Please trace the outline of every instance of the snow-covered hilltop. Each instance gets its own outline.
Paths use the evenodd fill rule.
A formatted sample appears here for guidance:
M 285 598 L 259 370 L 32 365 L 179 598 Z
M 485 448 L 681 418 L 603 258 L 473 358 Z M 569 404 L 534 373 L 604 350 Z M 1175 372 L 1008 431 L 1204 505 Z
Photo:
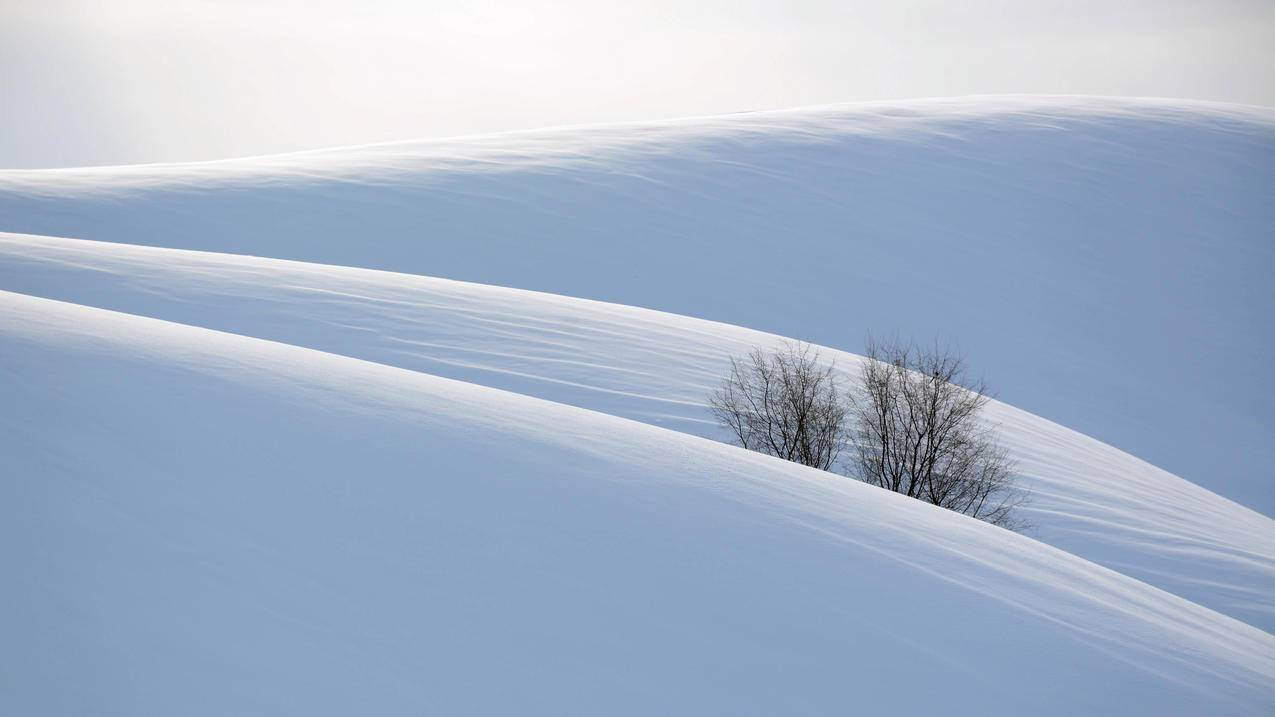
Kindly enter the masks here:
M 4 591 L 7 643 L 27 658 L 3 672 L 6 699 L 44 694 L 70 712 L 149 714 L 509 712 L 602 713 L 827 713 L 848 707 L 899 714 L 1258 713 L 1275 698 L 1275 637 L 1033 540 L 878 489 L 719 443 L 579 409 L 331 354 L 16 294 L 0 293 L 0 329 L 9 399 L 0 454 L 5 480 L 6 571 L 16 590 Z
M 1007 401 L 1114 445 L 1266 514 L 1275 514 L 1270 466 L 1274 464 L 1275 383 L 1264 360 L 1275 346 L 1268 310 L 1274 304 L 1275 110 L 1178 101 L 1026 96 L 844 105 L 651 123 L 572 128 L 354 148 L 210 163 L 73 170 L 0 172 L 0 230 L 255 255 L 380 269 L 537 290 L 692 315 L 855 350 L 868 331 L 954 338 Z
M 728 358 L 781 338 L 733 326 L 637 308 L 434 278 L 260 258 L 0 233 L 0 285 L 25 293 L 287 343 L 517 392 L 701 435 L 726 438 L 711 421 L 704 401 L 726 372 Z M 1275 623 L 1275 521 L 1090 438 L 998 402 L 991 410 L 1034 498 L 1026 513 L 1033 537 L 1270 631 Z M 857 370 L 857 355 L 824 350 L 848 374 Z
M 0 521 L 7 533 L 0 559 L 15 589 L 0 592 L 14 665 L 0 673 L 0 692 L 22 710 L 107 713 L 746 712 L 1264 714 L 1275 701 L 1275 525 L 1270 484 L 1275 383 L 1262 365 L 1275 340 L 1266 316 L 1275 261 L 1275 111 L 1190 102 L 1013 96 L 862 105 L 381 145 L 212 163 L 0 173 Z M 952 336 L 1001 391 L 991 410 L 1034 498 L 1026 538 L 858 483 L 723 445 L 703 405 L 731 355 L 790 336 L 853 350 L 867 330 Z M 833 348 L 824 353 L 852 372 L 859 357 Z

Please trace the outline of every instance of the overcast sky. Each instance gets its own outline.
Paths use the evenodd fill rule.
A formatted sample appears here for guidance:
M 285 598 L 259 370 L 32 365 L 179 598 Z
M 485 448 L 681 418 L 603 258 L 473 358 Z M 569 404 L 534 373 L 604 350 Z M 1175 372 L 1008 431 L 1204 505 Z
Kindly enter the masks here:
M 951 0 L 719 2 L 715 0 L 548 0 L 544 2 L 323 0 L 0 0 L 0 167 L 40 167 L 212 159 L 361 143 L 594 122 L 675 117 L 848 101 L 1019 92 L 1183 97 L 1275 106 L 1275 0 Z

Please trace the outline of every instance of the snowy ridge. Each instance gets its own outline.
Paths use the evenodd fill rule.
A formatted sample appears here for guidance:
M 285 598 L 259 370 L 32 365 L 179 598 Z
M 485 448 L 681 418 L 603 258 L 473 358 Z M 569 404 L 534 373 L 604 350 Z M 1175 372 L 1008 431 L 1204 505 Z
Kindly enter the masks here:
M 0 288 L 286 343 L 522 393 L 695 434 L 722 438 L 706 411 L 703 400 L 725 374 L 727 357 L 782 340 L 775 336 L 727 325 L 630 307 L 433 278 L 257 258 L 0 233 Z M 1275 628 L 1275 522 L 1100 442 L 1002 403 L 993 403 L 990 417 L 999 423 L 1034 499 L 1026 514 L 1043 541 L 1269 631 Z M 847 374 L 856 371 L 859 356 L 823 349 Z
M 1015 96 L 866 104 L 409 142 L 195 164 L 0 172 L 0 566 L 11 589 L 0 591 L 6 650 L 0 652 L 0 710 L 65 714 L 825 714 L 850 710 L 896 714 L 1268 714 L 1275 701 L 1275 501 L 1268 467 L 1275 464 L 1275 380 L 1266 364 L 1275 347 L 1267 307 L 1275 305 L 1275 110 L 1172 100 Z M 956 338 L 1005 399 L 989 406 L 1032 494 L 1030 536 L 1017 535 L 898 495 L 726 445 L 702 405 L 732 355 L 791 336 L 818 343 L 843 372 L 857 370 L 856 343 L 867 331 Z
M 609 169 L 617 157 L 672 154 L 707 138 L 740 142 L 777 136 L 819 142 L 846 135 L 924 137 L 948 133 L 947 126 L 1010 118 L 1025 126 L 1052 128 L 1058 119 L 1126 118 L 1191 123 L 1204 114 L 1224 129 L 1228 123 L 1275 125 L 1275 108 L 1177 99 L 1032 95 L 995 95 L 839 104 L 656 121 L 570 126 L 426 140 L 412 140 L 201 162 L 26 170 L 0 169 L 0 191 L 56 195 L 128 191 L 151 187 L 207 189 L 224 183 L 301 182 L 329 179 L 345 181 L 392 180 L 398 173 L 410 177 L 423 173 L 507 171 L 588 167 Z
M 23 540 L 3 542 L 3 561 L 24 590 L 2 592 L 9 637 L 30 658 L 0 673 L 5 692 L 71 712 L 216 714 L 277 711 L 469 712 L 552 711 L 648 714 L 652 711 L 827 712 L 847 705 L 902 714 L 1018 713 L 1259 714 L 1275 700 L 1275 637 L 1035 541 L 895 495 L 714 442 L 540 400 L 296 347 L 5 292 L 0 295 L 0 364 L 13 389 L 3 431 L 4 524 Z M 135 448 L 157 434 L 166 439 L 142 455 Z M 78 593 L 59 589 L 69 575 L 81 582 Z
M 1166 100 L 1019 96 L 846 105 L 662 122 L 583 127 L 353 148 L 212 163 L 75 170 L 0 172 L 0 230 L 291 259 L 517 287 L 701 317 L 854 350 L 867 332 L 955 338 L 1007 402 L 1100 439 L 1268 515 L 1275 515 L 1275 448 L 1267 427 L 1275 423 L 1275 380 L 1265 363 L 1275 344 L 1266 308 L 1274 304 L 1275 114 L 1269 109 Z

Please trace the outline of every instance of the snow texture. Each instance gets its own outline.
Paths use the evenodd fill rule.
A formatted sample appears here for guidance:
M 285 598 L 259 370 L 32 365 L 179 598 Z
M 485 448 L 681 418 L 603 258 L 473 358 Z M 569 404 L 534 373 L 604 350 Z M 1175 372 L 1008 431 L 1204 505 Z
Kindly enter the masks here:
M 307 349 L 6 292 L 0 294 L 0 338 L 8 398 L 0 441 L 5 539 L 0 554 L 11 589 L 0 592 L 6 638 L 0 695 L 13 714 L 652 714 L 825 714 L 849 709 L 898 714 L 1261 714 L 1275 699 L 1275 637 L 1044 544 L 888 492 L 711 441 L 559 404 Z
M 1022 96 L 860 104 L 649 123 L 584 127 L 362 147 L 199 164 L 0 172 L 0 230 L 234 253 L 381 269 L 530 289 L 698 316 L 856 351 L 867 332 L 954 340 L 1010 403 L 1109 443 L 1270 516 L 1275 514 L 1275 379 L 1267 365 L 1275 350 L 1275 281 L 1275 110 L 1186 101 Z
M 504 389 L 724 440 L 703 404 L 726 373 L 729 356 L 781 341 L 780 337 L 688 317 L 545 294 L 424 277 L 266 259 L 75 240 L 0 234 L 0 286 L 25 293 L 262 338 Z M 992 403 L 988 414 L 1000 427 L 1033 500 L 1024 514 L 1034 525 L 1031 534 L 1051 544 L 1270 631 L 1275 628 L 1275 521 L 1085 436 L 1001 403 Z M 860 357 L 822 349 L 851 380 Z
M 0 172 L 0 576 L 0 713 L 25 715 L 482 714 L 1270 714 L 1275 704 L 1275 529 L 1272 481 L 1275 382 L 1265 364 L 1275 347 L 1268 307 L 1275 305 L 1275 110 L 1191 102 L 1064 97 L 1005 97 L 858 105 L 380 145 L 198 164 Z M 1030 535 L 1018 535 L 883 490 L 726 445 L 703 405 L 732 355 L 791 336 L 813 341 L 848 376 L 862 359 L 850 353 L 867 330 L 957 338 L 1006 399 L 989 406 L 1032 494 Z

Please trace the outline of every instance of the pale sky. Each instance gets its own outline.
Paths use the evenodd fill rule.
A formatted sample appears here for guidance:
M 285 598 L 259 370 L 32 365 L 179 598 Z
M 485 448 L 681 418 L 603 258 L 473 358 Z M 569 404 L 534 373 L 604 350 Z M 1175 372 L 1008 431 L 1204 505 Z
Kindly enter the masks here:
M 46 167 L 214 159 L 354 144 L 585 123 L 677 117 L 850 101 L 1004 93 L 1099 94 L 1190 98 L 1275 106 L 1275 0 L 930 0 L 723 2 L 716 0 L 547 0 L 543 2 L 365 0 L 357 2 L 309 0 L 0 0 L 0 167 Z

